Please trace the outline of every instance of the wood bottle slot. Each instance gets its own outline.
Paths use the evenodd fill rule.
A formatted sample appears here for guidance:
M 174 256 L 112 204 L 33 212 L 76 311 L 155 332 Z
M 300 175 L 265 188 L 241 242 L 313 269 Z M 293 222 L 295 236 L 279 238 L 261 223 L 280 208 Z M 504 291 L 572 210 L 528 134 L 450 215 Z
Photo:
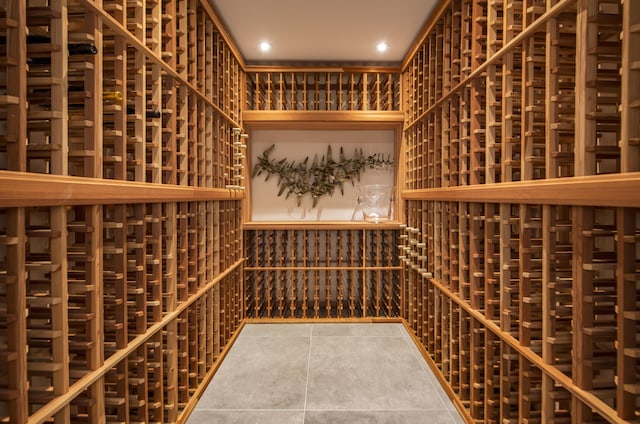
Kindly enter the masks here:
M 552 101 L 547 104 L 547 136 L 549 148 L 546 153 L 547 173 L 548 177 L 562 177 L 574 175 L 574 143 L 571 135 L 575 130 L 575 96 L 573 88 L 575 81 L 574 73 L 576 52 L 574 43 L 576 31 L 575 21 L 570 19 L 571 15 L 567 14 L 552 20 L 546 48 L 549 72 L 547 72 L 546 86 L 549 93 L 559 93 L 551 97 Z
M 620 71 L 622 53 L 620 35 L 622 28 L 622 6 L 596 2 L 590 2 L 584 6 L 584 10 L 577 10 L 582 14 L 577 23 L 577 40 L 585 33 L 597 33 L 602 35 L 598 39 L 586 40 L 582 43 L 576 45 L 578 61 L 584 61 L 587 72 L 575 81 L 578 88 L 576 104 L 578 108 L 576 114 L 585 125 L 577 129 L 578 134 L 583 132 L 584 145 L 577 146 L 577 163 L 581 166 L 576 175 L 591 175 L 614 172 L 620 172 L 620 153 L 618 143 L 620 128 L 620 113 L 617 107 L 620 97 L 621 80 Z M 594 96 L 592 101 L 581 96 Z
M 66 254 L 67 250 L 66 229 L 66 216 L 62 207 L 40 208 L 28 209 L 25 213 L 25 236 L 26 306 L 30 312 L 26 319 L 26 340 L 29 347 L 29 352 L 26 359 L 26 372 L 31 384 L 29 388 L 29 405 L 32 410 L 37 410 L 56 396 L 63 393 L 69 388 L 70 369 L 69 342 L 70 329 L 67 325 L 69 314 Z M 57 415 L 69 419 L 70 411 L 68 405 Z M 53 392 L 49 391 L 47 387 L 54 387 Z
M 638 94 L 638 87 L 640 83 L 640 58 L 637 51 L 632 47 L 640 39 L 640 24 L 638 16 L 638 5 L 626 1 L 623 5 L 622 39 L 621 86 L 621 134 L 620 142 L 621 172 L 637 171 L 640 167 L 638 160 L 640 147 L 640 130 L 637 125 L 640 118 L 640 98 Z
M 143 261 L 147 258 L 143 249 L 140 256 L 130 257 L 134 264 L 130 265 L 128 256 L 123 249 L 118 250 L 115 246 L 121 246 L 128 242 L 127 229 L 124 224 L 127 220 L 127 212 L 124 206 L 113 206 L 111 207 L 103 207 L 103 264 L 104 318 L 105 322 L 104 335 L 105 358 L 126 347 L 130 330 L 134 335 L 144 331 L 145 323 L 144 295 L 138 295 L 138 290 L 144 290 L 145 286 L 140 287 L 136 286 L 136 291 L 130 295 L 127 285 L 128 275 L 130 266 L 137 272 L 137 260 Z M 144 285 L 144 279 L 136 277 L 133 281 Z M 142 314 L 133 314 L 137 309 Z M 139 271 L 144 274 L 144 267 Z M 130 309 L 132 316 L 128 317 Z
M 103 309 L 102 304 L 101 288 L 98 284 L 100 270 L 94 254 L 99 244 L 99 236 L 94 230 L 99 224 L 99 215 L 95 206 L 88 207 L 77 207 L 67 212 L 67 231 L 69 237 L 67 247 L 67 278 L 69 299 L 68 303 L 70 372 L 71 384 L 79 378 L 98 368 L 101 364 L 101 359 L 103 348 L 103 341 L 100 336 Z M 96 384 L 90 388 L 86 394 L 78 398 L 78 402 L 85 401 L 91 405 L 91 399 L 96 399 L 98 406 L 86 408 L 85 413 L 92 417 L 97 417 L 101 413 L 97 408 L 104 409 L 104 389 L 102 385 Z
M 190 252 L 189 249 L 189 219 L 188 203 L 183 202 L 178 205 L 176 228 L 176 259 L 177 265 L 176 286 L 178 302 L 184 301 L 188 299 L 189 293 L 194 289 L 189 287 L 189 273 L 188 260 Z
M 639 250 L 638 249 L 637 211 L 619 208 L 616 212 L 617 230 L 617 252 L 618 260 L 616 272 L 616 291 L 619 297 L 617 315 L 617 362 L 616 401 L 620 403 L 619 411 L 623 418 L 631 420 L 635 412 L 638 395 L 638 383 L 637 376 L 633 371 L 637 365 L 638 355 L 638 346 L 635 330 L 638 318 L 638 298 L 637 279 Z
M 68 125 L 67 97 L 63 95 L 64 88 L 62 84 L 68 68 L 61 46 L 67 45 L 68 35 L 63 26 L 66 20 L 61 6 L 53 5 L 47 13 L 35 19 L 36 8 L 26 6 L 27 26 L 26 33 L 39 35 L 46 39 L 50 40 L 50 44 L 27 43 L 25 49 L 27 58 L 40 58 L 44 64 L 25 67 L 26 77 L 26 123 L 26 137 L 29 141 L 26 147 L 26 172 L 66 174 L 68 167 L 66 138 Z M 37 100 L 38 96 L 47 91 L 50 95 L 45 104 Z
M 519 251 L 520 225 L 520 208 L 516 205 L 504 204 L 500 206 L 500 250 L 501 310 L 500 325 L 502 330 L 516 337 L 519 333 L 519 323 L 521 318 L 520 307 L 520 283 L 519 279 L 520 271 Z
M 521 344 L 528 346 L 537 353 L 541 355 L 542 327 L 542 306 L 541 302 L 542 284 L 542 236 L 541 232 L 542 226 L 542 212 L 540 207 L 527 207 L 521 206 L 520 217 L 520 244 L 519 248 L 520 302 L 519 300 L 521 310 L 519 339 Z

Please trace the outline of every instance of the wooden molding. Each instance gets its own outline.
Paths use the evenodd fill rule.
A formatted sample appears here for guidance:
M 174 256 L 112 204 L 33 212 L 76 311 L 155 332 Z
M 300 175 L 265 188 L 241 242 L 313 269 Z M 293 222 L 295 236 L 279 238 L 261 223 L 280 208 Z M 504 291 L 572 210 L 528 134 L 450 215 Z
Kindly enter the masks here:
M 405 200 L 421 200 L 467 202 L 510 203 L 539 204 L 588 206 L 623 207 L 640 207 L 640 172 L 612 174 L 602 175 L 504 183 L 475 185 L 471 186 L 447 187 L 419 190 L 404 190 L 401 197 Z
M 252 221 L 243 223 L 243 229 L 248 230 L 282 230 L 286 229 L 295 230 L 333 230 L 337 229 L 342 230 L 352 229 L 375 230 L 399 229 L 401 223 L 396 221 L 392 221 L 384 223 L 372 223 L 361 221 L 293 221 Z
M 331 72 L 335 73 L 352 72 L 363 72 L 398 73 L 402 70 L 398 67 L 392 66 L 325 66 L 313 64 L 311 64 L 304 66 L 299 66 L 279 65 L 271 66 L 249 65 L 244 68 L 247 73 L 264 72 L 272 73 L 277 72 Z
M 404 71 L 409 65 L 411 60 L 424 41 L 440 18 L 442 14 L 451 4 L 451 0 L 441 0 L 434 8 L 419 34 L 409 49 L 401 65 L 401 69 Z
M 348 129 L 352 128 L 381 129 L 393 129 L 402 127 L 404 120 L 404 112 L 396 111 L 272 111 L 243 111 L 242 118 L 245 127 L 253 129 L 276 129 L 280 128 L 293 129 Z
M 157 202 L 207 201 L 214 200 L 238 200 L 244 198 L 244 192 L 226 189 L 189 187 L 182 186 L 99 179 L 4 171 L 0 171 L 0 207 L 22 207 L 45 206 L 148 203 Z

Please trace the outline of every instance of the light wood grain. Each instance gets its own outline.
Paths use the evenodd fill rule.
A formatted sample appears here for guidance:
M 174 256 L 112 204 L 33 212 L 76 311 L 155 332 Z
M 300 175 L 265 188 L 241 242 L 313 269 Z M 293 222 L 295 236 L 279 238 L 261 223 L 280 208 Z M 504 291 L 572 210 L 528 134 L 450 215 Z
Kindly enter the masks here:
M 425 190 L 406 190 L 402 192 L 402 197 L 406 200 L 420 200 L 511 203 L 571 205 L 626 207 L 640 207 L 640 172 L 554 179 L 519 182 L 429 189 Z
M 163 184 L 157 184 L 100 179 L 46 175 L 41 174 L 0 171 L 0 207 L 16 207 L 54 205 L 76 205 L 141 203 L 179 201 L 194 201 L 240 199 L 244 198 L 244 193 L 235 190 L 187 187 Z

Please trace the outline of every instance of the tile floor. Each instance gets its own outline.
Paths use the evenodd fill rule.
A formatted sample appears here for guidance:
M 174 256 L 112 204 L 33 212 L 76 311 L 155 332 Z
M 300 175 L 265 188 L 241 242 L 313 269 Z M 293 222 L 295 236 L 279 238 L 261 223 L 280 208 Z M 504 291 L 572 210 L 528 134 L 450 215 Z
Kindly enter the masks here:
M 339 423 L 456 424 L 464 422 L 440 386 L 402 325 L 390 323 L 360 324 L 250 324 L 246 325 L 201 398 L 187 423 L 192 424 L 217 423 L 306 424 Z

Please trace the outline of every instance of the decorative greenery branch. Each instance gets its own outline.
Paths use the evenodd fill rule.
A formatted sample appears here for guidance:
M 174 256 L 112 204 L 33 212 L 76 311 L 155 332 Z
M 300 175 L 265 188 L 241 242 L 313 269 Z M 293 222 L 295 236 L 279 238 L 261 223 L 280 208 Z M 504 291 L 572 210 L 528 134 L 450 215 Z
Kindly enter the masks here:
M 356 149 L 353 158 L 346 158 L 342 146 L 340 150 L 338 162 L 333 160 L 331 146 L 328 146 L 327 154 L 318 160 L 317 153 L 309 167 L 309 156 L 301 162 L 289 161 L 285 159 L 276 160 L 269 157 L 276 145 L 271 145 L 258 157 L 258 161 L 251 172 L 254 178 L 266 172 L 265 182 L 274 175 L 278 175 L 278 197 L 286 192 L 286 199 L 293 195 L 297 197 L 297 206 L 301 205 L 302 197 L 306 194 L 311 194 L 313 201 L 312 207 L 316 207 L 320 197 L 326 195 L 332 196 L 337 186 L 344 196 L 344 182 L 350 182 L 355 186 L 355 180 L 359 181 L 361 173 L 367 169 L 388 169 L 393 165 L 393 161 L 388 154 L 386 158 L 382 155 L 375 154 L 365 157 L 361 149 Z

